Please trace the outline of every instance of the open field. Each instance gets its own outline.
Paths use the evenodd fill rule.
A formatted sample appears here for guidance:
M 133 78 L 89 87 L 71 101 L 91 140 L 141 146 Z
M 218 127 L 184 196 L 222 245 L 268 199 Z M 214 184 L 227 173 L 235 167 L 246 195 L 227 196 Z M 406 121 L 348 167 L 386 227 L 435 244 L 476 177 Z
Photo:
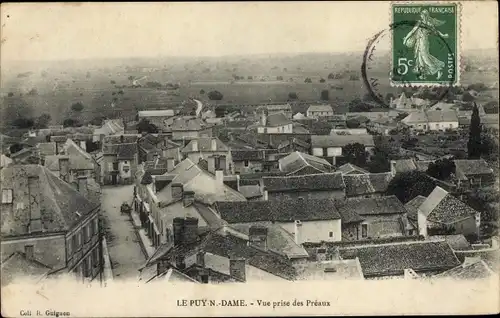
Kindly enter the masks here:
M 137 109 L 150 109 L 169 108 L 179 105 L 190 97 L 194 97 L 203 101 L 208 101 L 206 93 L 212 90 L 219 90 L 224 96 L 223 100 L 216 103 L 253 104 L 271 102 L 287 102 L 290 91 L 297 93 L 299 101 L 318 101 L 322 90 L 329 90 L 330 103 L 336 112 L 345 112 L 350 101 L 365 95 L 368 91 L 361 80 L 350 80 L 349 75 L 354 74 L 360 76 L 362 52 L 348 54 L 320 54 L 274 57 L 235 57 L 224 59 L 185 59 L 143 60 L 139 59 L 123 61 L 118 60 L 100 61 L 100 64 L 85 63 L 81 61 L 43 64 L 32 66 L 23 64 L 2 72 L 2 107 L 22 103 L 31 108 L 33 117 L 47 112 L 52 116 L 52 124 L 62 123 L 65 118 L 76 118 L 82 121 L 88 121 L 97 116 L 133 116 Z M 371 72 L 380 79 L 378 89 L 380 93 L 399 95 L 402 89 L 390 87 L 389 82 L 384 80 L 389 70 L 389 56 L 384 56 L 375 66 Z M 498 83 L 496 72 L 474 69 L 462 75 L 462 83 L 466 85 L 479 82 L 488 83 Z M 170 83 L 180 85 L 179 89 L 175 90 L 131 87 L 130 77 L 143 78 L 140 82 L 143 86 L 147 82 L 157 82 L 163 85 Z M 492 89 L 481 94 L 485 100 L 498 99 L 498 90 Z M 70 107 L 75 102 L 81 102 L 85 108 L 79 113 L 72 111 Z M 341 79 L 328 80 L 328 73 L 341 74 Z M 241 80 L 231 82 L 234 75 L 241 76 Z M 37 89 L 37 94 L 27 94 L 33 88 Z M 310 78 L 313 83 L 304 83 L 305 78 Z M 276 80 L 279 75 L 284 80 Z M 320 84 L 322 77 L 326 81 Z M 202 89 L 205 94 L 199 94 Z M 7 97 L 10 92 L 13 96 Z

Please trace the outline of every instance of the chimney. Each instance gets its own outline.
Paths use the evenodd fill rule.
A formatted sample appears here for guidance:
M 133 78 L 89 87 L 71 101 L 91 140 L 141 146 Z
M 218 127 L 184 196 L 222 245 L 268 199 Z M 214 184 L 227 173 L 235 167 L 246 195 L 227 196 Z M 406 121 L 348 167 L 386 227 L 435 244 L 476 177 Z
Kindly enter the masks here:
M 167 158 L 166 162 L 167 164 L 167 172 L 170 172 L 174 169 L 175 165 L 175 159 L 173 158 Z
M 30 220 L 28 230 L 29 233 L 33 233 L 42 231 L 42 224 L 40 206 L 41 197 L 41 193 L 40 181 L 38 175 L 33 177 L 28 177 L 28 188 Z
M 212 151 L 216 151 L 217 149 L 217 140 L 214 138 L 212 138 L 211 141 L 211 149 Z
M 196 255 L 196 265 L 202 268 L 205 268 L 205 252 L 201 251 L 199 251 Z
M 59 166 L 60 178 L 66 182 L 69 182 L 69 157 L 60 157 L 59 160 Z
M 183 197 L 183 206 L 186 207 L 187 207 L 194 203 L 195 197 L 195 192 L 193 191 L 184 191 L 183 194 L 182 199 Z
M 87 176 L 80 176 L 78 177 L 77 178 L 78 190 L 84 197 L 88 197 L 88 183 Z
M 198 239 L 198 219 L 193 217 L 186 217 L 184 221 L 184 230 L 183 243 L 187 244 L 191 244 L 196 242 Z
M 267 235 L 268 231 L 267 227 L 263 226 L 256 225 L 252 225 L 249 229 L 249 239 L 248 244 L 251 246 L 261 249 L 265 251 L 267 250 Z
M 228 261 L 230 261 L 230 276 L 237 279 L 238 280 L 244 282 L 246 281 L 246 267 L 245 269 L 246 264 L 246 260 L 242 258 L 232 258 Z
M 191 141 L 192 147 L 192 151 L 197 152 L 198 150 L 198 140 L 194 139 L 192 140 Z
M 120 143 L 122 143 L 123 145 L 124 141 L 124 136 L 122 135 L 120 135 Z
M 208 284 L 209 282 L 209 271 L 206 269 L 204 269 L 200 271 L 200 280 L 202 284 Z
M 171 186 L 172 195 L 172 199 L 177 200 L 181 199 L 183 196 L 183 191 L 184 193 L 183 186 L 181 183 L 173 183 Z
M 224 175 L 223 170 L 216 170 L 215 173 L 217 183 L 222 185 L 223 183 L 224 185 Z
M 173 232 L 174 246 L 178 246 L 182 244 L 183 243 L 183 239 L 185 228 L 185 222 L 184 218 L 180 218 L 178 217 L 173 219 Z
M 179 254 L 175 256 L 175 262 L 177 269 L 182 270 L 184 270 L 186 268 L 184 255 L 183 254 Z
M 301 235 L 302 229 L 301 231 L 302 226 L 302 222 L 299 220 L 295 220 L 294 224 L 295 226 L 295 230 L 294 235 L 295 243 L 298 245 L 302 244 L 302 239 Z
M 80 141 L 80 148 L 82 148 L 85 152 L 86 150 L 86 142 L 84 141 Z

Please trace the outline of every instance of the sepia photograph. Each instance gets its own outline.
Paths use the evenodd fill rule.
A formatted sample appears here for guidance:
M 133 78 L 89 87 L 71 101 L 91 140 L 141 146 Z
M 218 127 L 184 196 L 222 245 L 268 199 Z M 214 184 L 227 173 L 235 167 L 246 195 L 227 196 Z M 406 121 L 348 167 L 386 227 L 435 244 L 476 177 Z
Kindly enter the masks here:
M 5 317 L 168 317 L 387 315 L 438 314 L 491 314 L 500 313 L 499 156 L 499 89 L 498 4 L 494 1 L 342 1 L 267 2 L 225 2 L 3 3 L 0 7 L 1 32 L 0 61 L 1 314 Z

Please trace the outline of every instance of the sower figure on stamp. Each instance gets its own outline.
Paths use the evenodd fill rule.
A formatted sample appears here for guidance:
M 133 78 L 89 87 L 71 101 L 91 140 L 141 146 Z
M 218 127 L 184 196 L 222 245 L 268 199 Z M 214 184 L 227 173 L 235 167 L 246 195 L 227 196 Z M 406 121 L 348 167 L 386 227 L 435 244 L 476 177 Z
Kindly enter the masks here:
M 440 79 L 443 74 L 442 70 L 446 64 L 429 53 L 429 35 L 435 33 L 443 38 L 447 38 L 449 34 L 444 34 L 437 30 L 436 27 L 444 24 L 444 22 L 431 17 L 427 10 L 423 10 L 420 15 L 420 19 L 411 31 L 407 34 L 403 40 L 403 44 L 408 47 L 414 47 L 415 66 L 413 70 L 414 73 L 419 74 L 419 79 L 425 79 L 427 75 L 436 75 L 436 79 Z

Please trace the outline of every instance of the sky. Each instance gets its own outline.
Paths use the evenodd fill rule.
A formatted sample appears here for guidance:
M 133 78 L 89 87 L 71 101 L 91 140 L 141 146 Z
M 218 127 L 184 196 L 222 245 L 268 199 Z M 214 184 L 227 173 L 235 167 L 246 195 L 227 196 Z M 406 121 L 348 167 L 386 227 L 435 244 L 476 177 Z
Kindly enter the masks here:
M 1 60 L 52 60 L 71 59 L 180 56 L 209 56 L 317 52 L 340 52 L 364 50 L 368 39 L 381 30 L 386 29 L 390 23 L 390 2 L 358 2 L 264 2 L 154 3 L 47 3 L 27 4 L 17 3 L 1 4 Z M 498 18 L 497 3 L 493 1 L 462 2 L 462 49 L 488 49 L 498 47 L 497 24 Z

